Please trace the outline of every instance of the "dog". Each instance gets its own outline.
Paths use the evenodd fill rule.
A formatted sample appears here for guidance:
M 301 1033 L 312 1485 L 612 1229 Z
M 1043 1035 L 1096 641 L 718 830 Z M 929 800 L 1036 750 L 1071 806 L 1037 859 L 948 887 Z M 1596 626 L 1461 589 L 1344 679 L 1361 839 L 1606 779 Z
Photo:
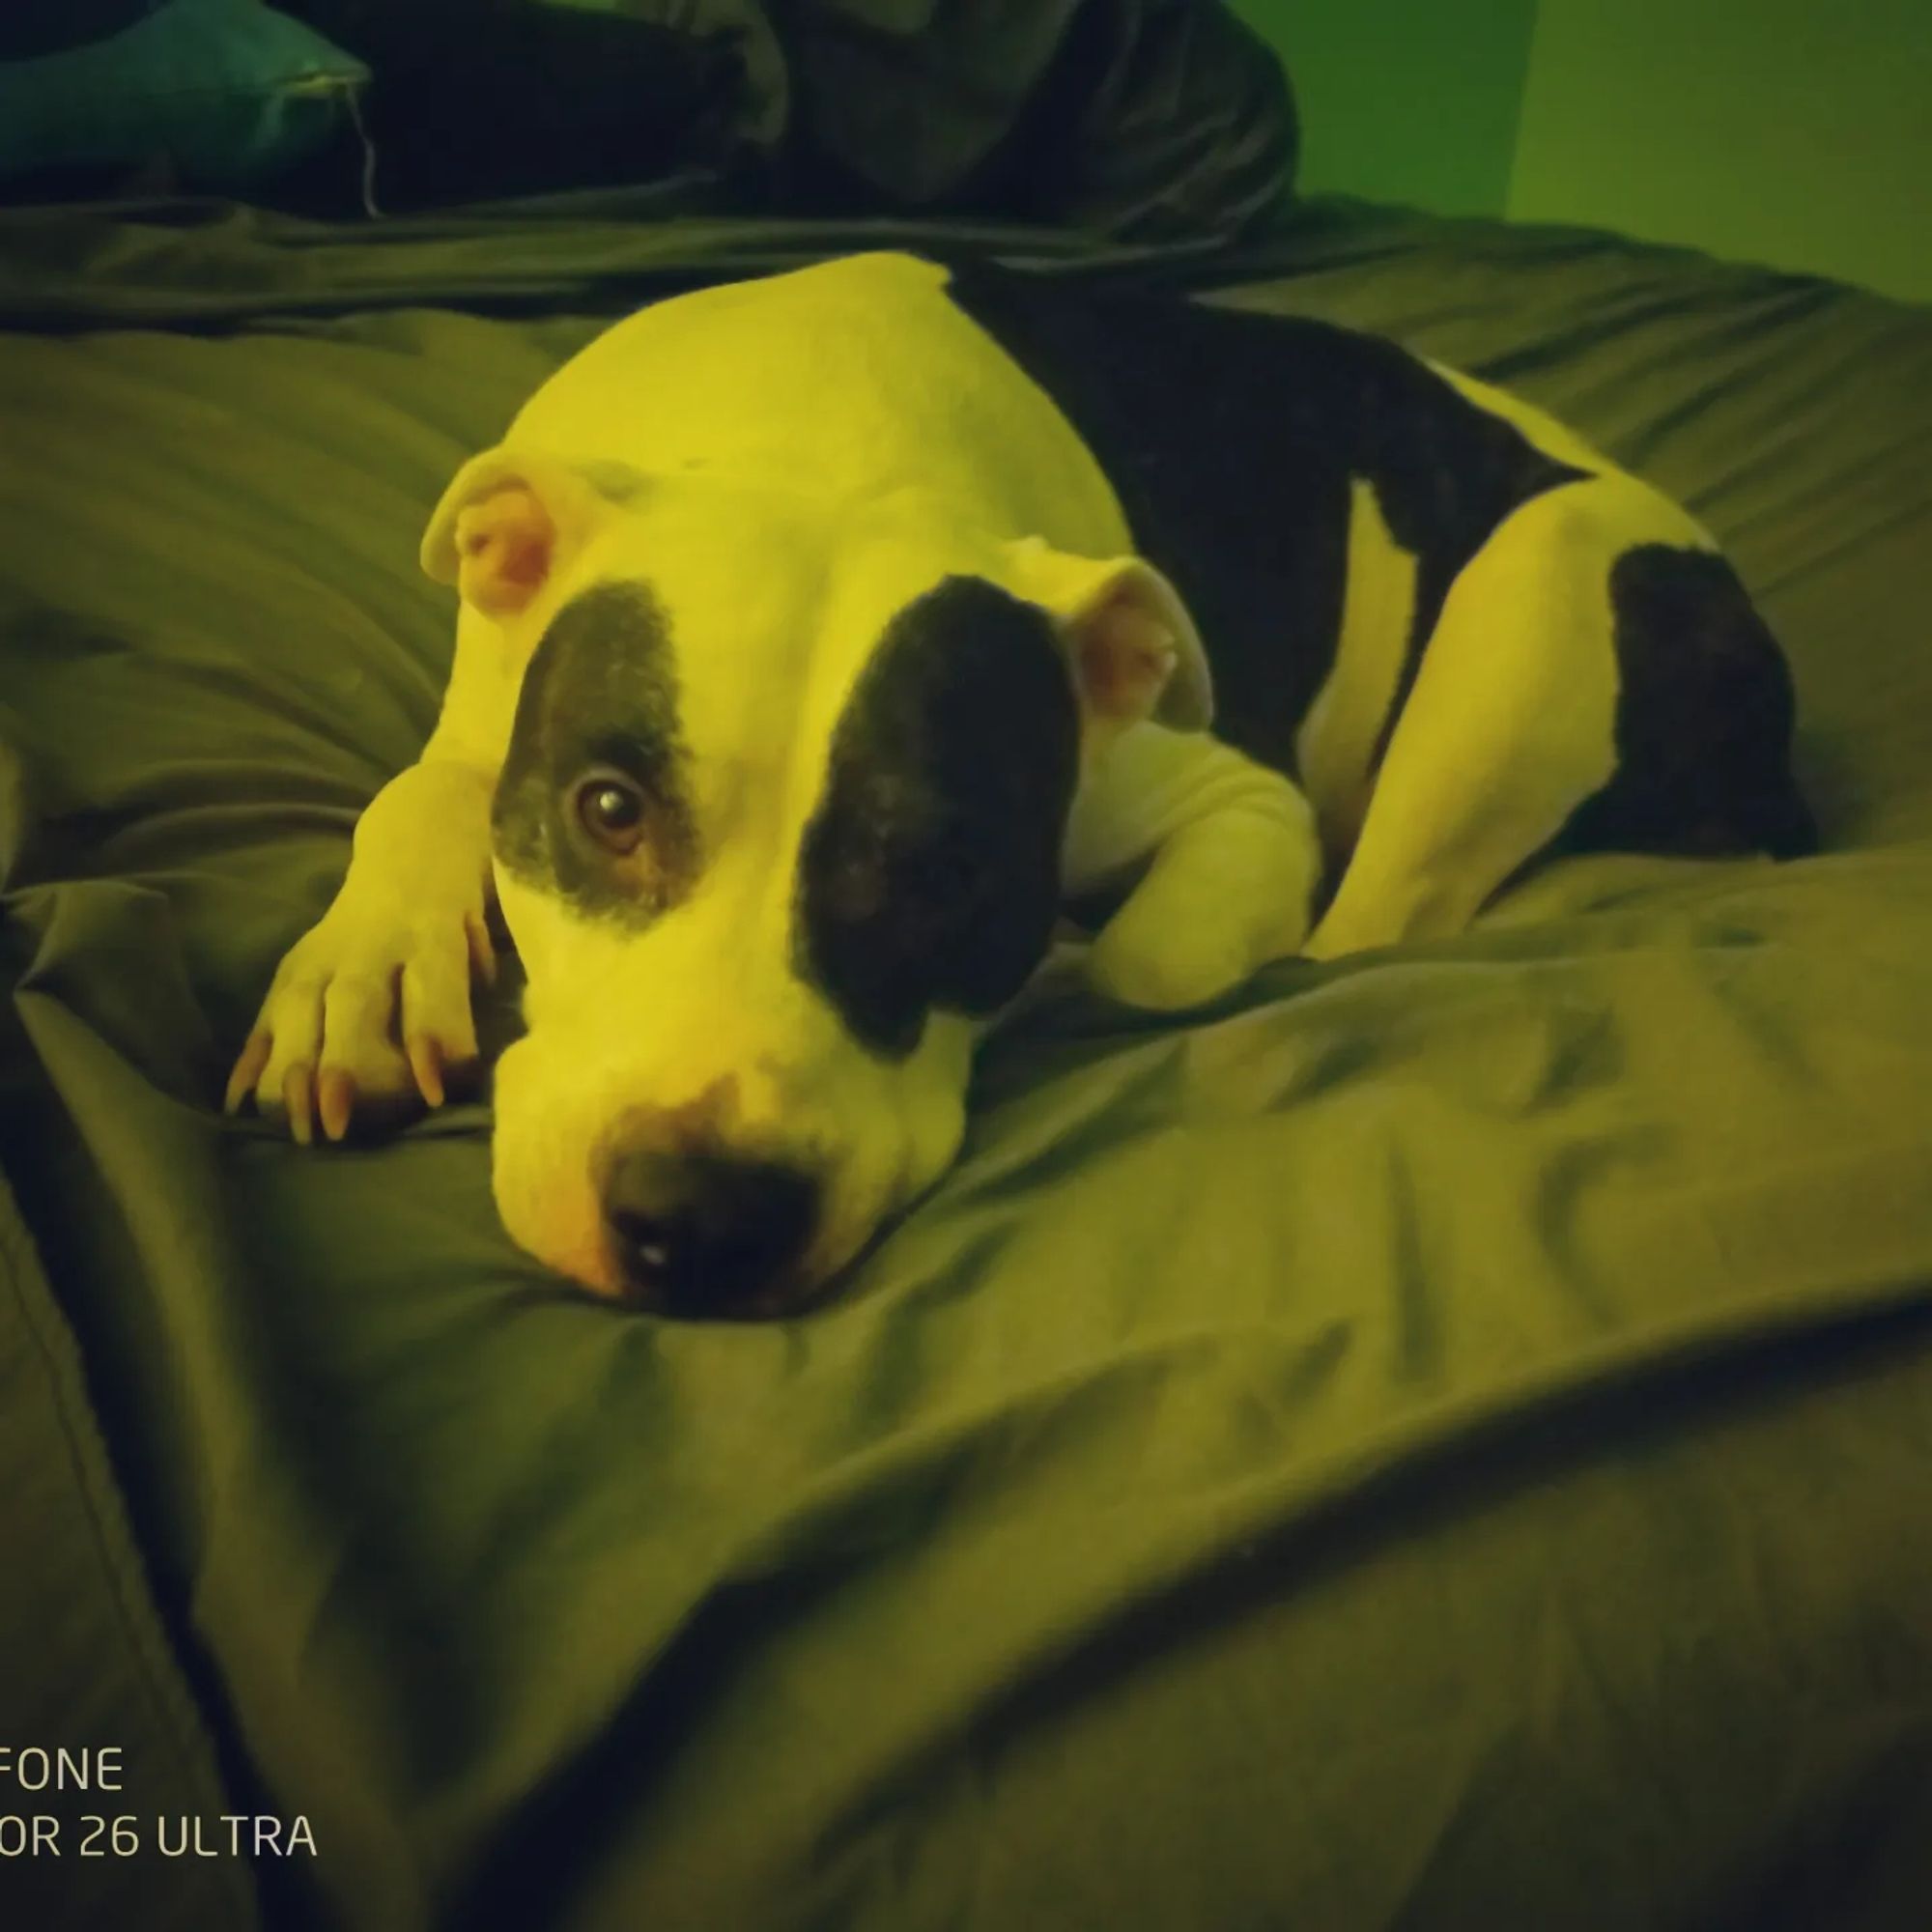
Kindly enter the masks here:
M 1453 936 L 1533 861 L 1587 849 L 1797 856 L 1816 841 L 1791 765 L 1794 689 L 1776 643 L 1711 538 L 1688 513 L 1528 404 L 1380 339 L 1312 321 L 1086 290 L 1056 278 L 875 253 L 678 296 L 616 324 L 560 368 L 448 486 L 421 539 L 422 567 L 461 598 L 448 693 L 422 754 L 361 815 L 340 895 L 281 963 L 228 1087 L 309 1141 L 401 1094 L 441 1104 L 446 1068 L 475 1060 L 471 977 L 491 972 L 490 895 L 525 967 L 525 1031 L 494 1069 L 493 1191 L 507 1233 L 534 1257 L 596 1293 L 685 1318 L 773 1315 L 804 1304 L 947 1168 L 960 1144 L 973 1046 L 1044 958 L 1064 904 L 1098 895 L 1112 905 L 1086 956 L 1096 987 L 1136 1008 L 1186 1010 L 1296 952 L 1318 959 Z

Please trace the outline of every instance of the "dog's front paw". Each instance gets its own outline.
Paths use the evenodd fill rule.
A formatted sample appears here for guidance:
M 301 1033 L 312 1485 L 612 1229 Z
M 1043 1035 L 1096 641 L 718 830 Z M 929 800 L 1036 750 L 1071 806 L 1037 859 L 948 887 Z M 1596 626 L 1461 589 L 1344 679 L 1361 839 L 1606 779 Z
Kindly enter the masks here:
M 1183 929 L 1148 930 L 1146 922 L 1127 922 L 1123 913 L 1095 938 L 1086 962 L 1089 980 L 1103 995 L 1126 1005 L 1157 1011 L 1176 1011 L 1207 1004 L 1241 983 L 1258 964 L 1244 934 L 1201 924 Z
M 1296 953 L 1307 936 L 1307 874 L 1253 867 L 1244 875 L 1158 864 L 1096 936 L 1089 955 L 1088 976 L 1099 991 L 1125 1004 L 1161 1011 L 1180 1010 L 1211 1002 L 1245 982 L 1263 964 Z
M 1220 788 L 1160 842 L 1145 874 L 1094 942 L 1089 974 L 1099 990 L 1126 1004 L 1168 1012 L 1206 1004 L 1242 984 L 1261 965 L 1297 952 L 1308 935 L 1310 909 L 1322 864 L 1312 810 L 1303 796 L 1273 774 L 1260 773 L 1224 748 Z
M 285 956 L 228 1082 L 224 1109 L 233 1114 L 251 1094 L 264 1116 L 284 1118 L 295 1140 L 309 1145 L 318 1122 L 328 1140 L 341 1140 L 358 1112 L 365 1122 L 401 1112 L 419 1099 L 434 1108 L 444 1101 L 447 1079 L 462 1079 L 478 1060 L 469 984 L 472 969 L 486 979 L 494 976 L 494 954 L 480 906 L 412 904 L 397 897 L 358 898 L 347 893 Z

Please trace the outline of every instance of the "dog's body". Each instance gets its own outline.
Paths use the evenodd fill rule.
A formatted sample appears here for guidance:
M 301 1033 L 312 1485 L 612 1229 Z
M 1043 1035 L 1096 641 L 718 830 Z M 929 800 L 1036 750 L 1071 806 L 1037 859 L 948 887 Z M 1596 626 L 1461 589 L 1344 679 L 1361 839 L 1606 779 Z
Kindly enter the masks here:
M 1266 961 L 1454 934 L 1528 861 L 1558 848 L 1800 852 L 1810 823 L 1790 777 L 1791 688 L 1777 650 L 1709 538 L 1685 513 L 1534 410 L 1385 343 L 1317 324 L 1180 305 L 1093 300 L 1038 283 L 881 254 L 676 298 L 617 325 L 562 368 L 450 486 L 423 539 L 424 567 L 463 594 L 449 695 L 422 759 L 371 804 L 338 901 L 285 961 L 231 1084 L 339 1137 L 358 1102 L 414 1087 L 440 1100 L 441 1061 L 473 1057 L 469 967 L 488 965 L 482 912 L 491 877 L 527 972 L 526 1034 L 497 1068 L 496 1191 L 509 1232 L 540 1258 L 594 1289 L 693 1313 L 765 1310 L 820 1283 L 952 1158 L 974 1038 L 1038 964 L 1065 897 L 1126 889 L 1091 951 L 1095 981 L 1126 1002 L 1173 1009 L 1212 998 Z

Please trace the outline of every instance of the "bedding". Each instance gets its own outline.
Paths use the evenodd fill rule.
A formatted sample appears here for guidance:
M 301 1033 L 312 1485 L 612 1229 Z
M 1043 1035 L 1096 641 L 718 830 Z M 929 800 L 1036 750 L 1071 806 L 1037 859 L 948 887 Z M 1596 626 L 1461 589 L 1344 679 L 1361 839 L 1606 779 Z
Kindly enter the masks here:
M 1577 233 L 1448 222 L 1333 203 L 1241 249 L 1122 248 L 1039 230 L 701 219 L 647 192 L 339 229 L 195 202 L 0 219 L 0 1432 L 9 1469 L 0 1570 L 0 1732 L 16 1746 L 122 1747 L 119 1793 L 0 1788 L 0 1811 L 56 1817 L 64 1855 L 0 1861 L 10 1922 L 96 1926 L 1020 1928 L 1080 1926 L 1918 1928 L 1932 1874 L 1932 314 L 1842 288 Z M 1124 1014 L 1079 990 L 1065 948 L 983 1054 L 963 1160 L 817 1313 L 751 1329 L 641 1321 L 573 1297 L 509 1247 L 489 1205 L 486 1104 L 455 1105 L 386 1142 L 307 1152 L 217 1111 L 221 1078 L 277 957 L 329 898 L 360 807 L 420 746 L 438 704 L 454 612 L 413 566 L 419 526 L 449 474 L 601 321 L 667 292 L 868 245 L 924 246 L 1376 328 L 1543 402 L 1690 504 L 1722 538 L 1791 655 L 1825 854 L 1795 865 L 1578 859 L 1534 876 L 1462 940 L 1316 966 L 1291 961 L 1187 1022 Z M 81 1818 L 129 1816 L 137 1849 L 84 1861 Z M 277 1820 L 284 1849 L 233 1857 L 222 1815 Z M 163 1857 L 156 1825 L 193 1816 L 216 1856 Z M 514 1027 L 507 982 L 485 1031 Z

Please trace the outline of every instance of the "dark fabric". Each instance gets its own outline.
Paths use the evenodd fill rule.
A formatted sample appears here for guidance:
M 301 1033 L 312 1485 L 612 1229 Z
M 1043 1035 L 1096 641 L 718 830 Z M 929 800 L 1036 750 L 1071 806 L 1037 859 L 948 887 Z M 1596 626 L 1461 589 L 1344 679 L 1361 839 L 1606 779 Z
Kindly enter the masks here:
M 154 1596 L 196 1693 L 234 1806 L 311 1819 L 319 1855 L 258 1869 L 276 1923 L 380 1928 L 1337 1926 L 1918 1932 L 1932 1885 L 1932 315 L 1834 287 L 1580 236 L 1331 211 L 1246 252 L 1106 250 L 1071 238 L 935 227 L 651 223 L 635 198 L 343 232 L 202 205 L 0 221 L 0 900 L 7 991 L 0 1149 L 139 1542 L 79 1533 L 50 1468 L 77 1396 L 60 1353 L 10 1352 L 11 1547 L 0 1552 L 0 1631 L 1 1728 L 132 1732 L 148 1668 L 101 1605 Z M 1131 1017 L 1076 990 L 1060 957 L 984 1053 L 961 1164 L 815 1315 L 729 1330 L 626 1318 L 565 1294 L 506 1243 L 489 1206 L 486 1108 L 456 1106 L 385 1145 L 307 1153 L 215 1111 L 220 1076 L 274 962 L 340 880 L 356 811 L 429 730 L 449 653 L 451 600 L 414 570 L 419 526 L 449 474 L 608 314 L 696 282 L 901 240 L 1378 327 L 1555 407 L 1713 525 L 1792 655 L 1825 855 L 1786 867 L 1593 857 L 1540 873 L 1463 940 L 1318 967 L 1289 962 L 1188 1023 Z M 230 1876 L 187 1860 L 145 1868 L 141 1923 L 223 1923 L 187 1890 Z M 125 1924 L 128 1871 L 71 1861 L 51 1873 L 81 1926 Z M 190 1809 L 148 1771 L 129 1810 Z
M 16 0 L 0 19 L 0 61 L 37 57 L 70 48 L 125 29 L 162 5 L 162 0 Z
M 1230 236 L 1267 218 L 1289 197 L 1298 144 L 1293 100 L 1276 55 L 1217 0 L 633 0 L 621 11 L 590 11 L 534 0 L 280 0 L 280 5 L 364 58 L 375 72 L 362 124 L 373 149 L 373 200 L 386 212 L 705 175 L 740 213 L 858 215 L 917 212 L 1062 224 L 1142 241 Z M 346 132 L 334 149 L 276 186 L 275 204 L 331 215 L 358 208 L 365 185 L 360 143 Z
M 330 148 L 274 185 L 266 199 L 324 215 L 364 212 L 364 197 L 385 215 L 450 204 L 636 184 L 725 163 L 733 148 L 744 75 L 732 39 L 681 24 L 691 7 L 657 9 L 681 20 L 677 27 L 657 18 L 517 0 L 276 0 L 281 11 L 307 22 L 366 61 L 372 73 L 357 125 L 343 128 Z
M 1288 80 L 1269 46 L 1216 0 L 799 0 L 768 11 L 788 66 L 793 123 L 777 163 L 779 188 L 795 207 L 827 212 L 925 211 L 1052 223 L 1142 242 L 1228 237 L 1248 230 L 1282 205 L 1292 186 L 1298 134 Z
M 367 77 L 357 62 L 328 41 L 253 0 L 165 0 L 165 4 L 59 17 L 35 6 L 0 26 L 0 195 L 15 201 L 91 191 L 143 168 L 159 171 L 169 185 L 242 194 L 286 171 L 327 139 L 332 123 L 348 121 L 348 96 Z

